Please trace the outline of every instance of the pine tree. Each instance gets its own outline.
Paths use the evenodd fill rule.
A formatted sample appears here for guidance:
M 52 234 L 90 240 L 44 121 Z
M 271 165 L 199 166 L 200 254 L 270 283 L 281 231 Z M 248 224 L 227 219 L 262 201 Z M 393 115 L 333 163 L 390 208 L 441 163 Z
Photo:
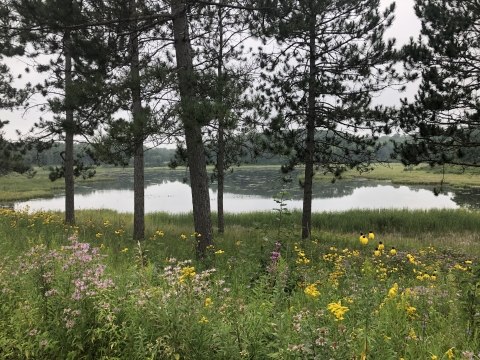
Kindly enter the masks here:
M 255 24 L 261 24 L 262 33 L 258 33 L 266 44 L 271 37 L 276 40 L 275 50 L 271 52 L 266 50 L 261 54 L 261 65 L 265 69 L 263 85 L 259 88 L 264 94 L 266 103 L 270 104 L 273 115 L 268 133 L 272 151 L 280 152 L 290 157 L 290 163 L 282 168 L 286 173 L 301 163 L 305 165 L 302 228 L 302 239 L 311 235 L 311 210 L 313 178 L 316 168 L 337 178 L 348 168 L 356 168 L 360 171 L 367 171 L 375 157 L 377 144 L 375 140 L 388 118 L 389 111 L 381 107 L 372 107 L 371 102 L 372 96 L 399 79 L 393 67 L 395 58 L 394 41 L 390 40 L 386 44 L 383 39 L 384 31 L 393 21 L 394 3 L 381 14 L 378 0 L 289 0 L 285 1 L 267 1 L 263 4 L 276 10 L 257 17 Z
M 399 127 L 410 137 L 403 143 L 397 143 L 395 149 L 402 162 L 406 165 L 428 162 L 431 166 L 449 164 L 465 167 L 471 166 L 480 167 L 480 159 L 473 155 L 480 144 L 480 101 L 478 95 L 480 88 L 480 74 L 478 70 L 480 63 L 480 31 L 478 24 L 480 17 L 480 8 L 477 1 L 447 0 L 415 0 L 415 11 L 422 24 L 421 35 L 417 41 L 413 40 L 403 48 L 403 54 L 407 68 L 412 74 L 421 76 L 421 84 L 413 102 L 404 99 L 397 119 Z
M 74 205 L 74 178 L 79 175 L 90 176 L 94 174 L 88 167 L 74 159 L 73 146 L 75 136 L 91 136 L 101 120 L 100 114 L 97 110 L 102 101 L 99 91 L 100 80 L 105 70 L 102 63 L 98 58 L 104 48 L 103 34 L 94 33 L 85 27 L 77 28 L 75 27 L 89 22 L 87 4 L 73 0 L 42 1 L 38 0 L 8 0 L 7 5 L 15 18 L 16 40 L 19 44 L 29 44 L 33 50 L 27 55 L 36 60 L 39 55 L 48 55 L 51 61 L 43 64 L 37 62 L 36 71 L 50 75 L 43 84 L 36 85 L 35 89 L 46 98 L 46 104 L 39 109 L 54 114 L 51 119 L 39 118 L 28 141 L 44 148 L 58 139 L 65 141 L 65 151 L 62 155 L 63 163 L 61 167 L 53 169 L 50 178 L 54 180 L 60 177 L 65 177 L 65 223 L 75 224 Z

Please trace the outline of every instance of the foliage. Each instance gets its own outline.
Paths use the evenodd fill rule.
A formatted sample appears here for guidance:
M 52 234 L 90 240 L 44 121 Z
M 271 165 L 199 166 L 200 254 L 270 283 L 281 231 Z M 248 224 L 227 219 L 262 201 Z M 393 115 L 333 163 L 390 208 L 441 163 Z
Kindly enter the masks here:
M 477 94 L 480 88 L 479 76 L 477 70 L 479 61 L 478 50 L 480 46 L 477 22 L 480 16 L 480 9 L 474 1 L 449 0 L 445 1 L 427 0 L 416 0 L 415 11 L 422 23 L 421 35 L 416 41 L 412 40 L 402 50 L 407 68 L 412 74 L 421 76 L 421 84 L 413 102 L 404 99 L 396 123 L 406 134 L 411 135 L 411 139 L 403 144 L 397 144 L 397 154 L 404 164 L 417 164 L 421 162 L 427 162 L 431 165 L 455 164 L 465 166 L 480 166 L 478 154 L 479 136 L 479 102 Z
M 249 236 L 227 231 L 210 250 L 208 265 L 189 260 L 195 253 L 195 234 L 180 233 L 181 223 L 171 226 L 164 217 L 165 231 L 157 228 L 158 222 L 149 224 L 150 240 L 138 245 L 125 236 L 126 216 L 109 212 L 79 213 L 77 226 L 63 225 L 60 214 L 2 210 L 0 216 L 0 232 L 5 256 L 0 262 L 0 356 L 5 359 L 50 359 L 54 358 L 117 359 L 244 359 L 347 359 L 405 359 L 479 358 L 480 334 L 477 326 L 480 301 L 478 294 L 478 257 L 458 249 L 446 251 L 436 247 L 407 248 L 397 239 L 385 240 L 379 232 L 366 246 L 359 242 L 357 236 L 342 236 L 334 233 L 314 232 L 311 240 L 300 245 L 297 235 L 283 232 L 278 242 L 277 223 L 265 235 L 250 229 Z M 377 241 L 383 241 L 386 250 L 374 253 Z M 398 252 L 393 256 L 389 250 L 394 244 Z

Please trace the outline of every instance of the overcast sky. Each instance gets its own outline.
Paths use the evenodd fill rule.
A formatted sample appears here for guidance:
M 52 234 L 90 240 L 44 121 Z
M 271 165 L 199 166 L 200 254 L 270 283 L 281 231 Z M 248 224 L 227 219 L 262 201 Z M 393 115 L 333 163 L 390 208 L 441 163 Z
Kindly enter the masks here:
M 413 10 L 414 0 L 396 0 L 395 20 L 392 26 L 386 33 L 386 38 L 396 38 L 398 47 L 409 42 L 410 37 L 416 38 L 420 31 L 420 22 L 415 15 Z M 16 138 L 15 130 L 18 129 L 23 133 L 27 132 L 33 124 L 41 115 L 38 111 L 30 110 L 25 113 L 22 111 L 4 111 L 0 110 L 0 120 L 10 120 L 10 124 L 5 126 L 3 130 L 7 138 L 14 139 Z M 405 97 L 412 98 L 416 90 L 416 86 L 410 86 L 405 93 L 399 93 L 394 90 L 389 90 L 385 91 L 375 99 L 374 104 L 395 105 L 399 104 L 399 99 Z M 7 59 L 6 62 L 14 74 L 24 74 L 26 63 L 18 59 Z M 18 87 L 25 81 L 29 81 L 34 84 L 41 81 L 41 77 L 31 72 L 28 75 L 23 77 L 24 81 L 17 82 Z M 392 0 L 380 0 L 381 6 L 384 8 L 393 2 Z

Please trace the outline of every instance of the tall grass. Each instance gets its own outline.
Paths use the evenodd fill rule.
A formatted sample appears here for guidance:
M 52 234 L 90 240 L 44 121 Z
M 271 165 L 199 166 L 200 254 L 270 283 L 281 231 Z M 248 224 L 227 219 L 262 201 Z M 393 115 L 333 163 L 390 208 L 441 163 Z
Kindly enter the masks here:
M 259 213 L 237 215 L 227 214 L 226 234 L 218 235 L 205 261 L 196 262 L 192 215 L 149 214 L 146 220 L 147 239 L 137 243 L 131 239 L 133 215 L 106 210 L 78 211 L 76 227 L 63 225 L 63 214 L 51 212 L 34 213 L 0 210 L 0 243 L 3 255 L 0 261 L 0 358 L 8 360 L 27 359 L 140 359 L 260 359 L 337 359 L 479 359 L 480 339 L 480 276 L 479 257 L 458 247 L 451 250 L 423 245 L 416 235 L 435 234 L 435 239 L 448 224 L 436 224 L 461 218 L 462 212 L 419 212 L 393 211 L 367 216 L 357 212 L 316 214 L 312 239 L 299 240 L 299 214 Z M 358 233 L 375 230 L 375 237 L 366 244 L 359 242 Z M 472 218 L 454 228 L 474 232 L 475 212 Z M 401 230 L 413 237 L 411 243 L 400 242 Z M 383 222 L 383 233 L 375 229 Z M 421 220 L 431 224 L 422 229 Z

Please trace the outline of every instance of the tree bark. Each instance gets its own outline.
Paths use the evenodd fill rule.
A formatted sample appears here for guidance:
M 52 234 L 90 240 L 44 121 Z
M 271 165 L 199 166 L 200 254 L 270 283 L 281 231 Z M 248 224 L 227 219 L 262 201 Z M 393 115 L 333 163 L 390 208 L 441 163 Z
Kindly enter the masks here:
M 221 111 L 218 117 L 218 137 L 217 170 L 217 178 L 218 182 L 217 197 L 218 232 L 222 234 L 224 233 L 224 179 L 225 175 L 224 164 L 225 153 L 224 130 L 224 116 L 223 107 L 220 105 L 223 99 L 223 88 L 224 86 L 222 76 L 223 78 L 223 39 L 222 8 L 221 5 L 218 9 L 219 25 L 219 43 L 218 66 L 217 70 L 218 86 L 218 99 Z M 222 0 L 220 0 L 221 4 Z
M 70 32 L 71 31 L 67 30 L 64 37 L 65 74 L 65 106 L 66 110 L 65 127 L 65 153 L 64 157 L 65 175 L 65 224 L 75 225 L 74 198 L 74 170 L 73 145 L 75 128 L 72 101 L 72 64 Z
M 316 58 L 315 41 L 315 16 L 313 13 L 311 20 L 312 24 L 310 32 L 310 37 L 309 50 L 310 54 L 309 59 L 309 77 L 308 100 L 307 123 L 306 150 L 305 166 L 304 195 L 303 200 L 302 223 L 302 239 L 306 239 L 310 237 L 311 233 L 312 201 L 313 178 L 314 172 L 314 162 L 315 124 L 316 80 L 316 66 L 315 62 Z
M 213 245 L 213 234 L 207 173 L 204 147 L 202 136 L 201 125 L 198 121 L 195 109 L 196 96 L 195 84 L 196 80 L 193 68 L 192 52 L 189 35 L 185 0 L 171 0 L 171 11 L 174 16 L 173 27 L 179 86 L 182 112 L 181 116 L 184 129 L 190 175 L 193 208 L 194 224 L 197 242 L 196 253 L 197 260 L 205 257 L 208 246 Z
M 135 149 L 134 158 L 134 219 L 133 240 L 143 240 L 145 237 L 145 222 L 144 189 L 144 163 L 143 136 L 144 120 L 142 116 L 141 93 L 139 55 L 139 49 L 137 27 L 136 20 L 131 23 L 130 47 L 131 61 L 130 67 L 131 73 L 132 110 L 134 134 L 134 145 Z M 130 0 L 131 11 L 134 17 L 136 10 L 136 0 Z

